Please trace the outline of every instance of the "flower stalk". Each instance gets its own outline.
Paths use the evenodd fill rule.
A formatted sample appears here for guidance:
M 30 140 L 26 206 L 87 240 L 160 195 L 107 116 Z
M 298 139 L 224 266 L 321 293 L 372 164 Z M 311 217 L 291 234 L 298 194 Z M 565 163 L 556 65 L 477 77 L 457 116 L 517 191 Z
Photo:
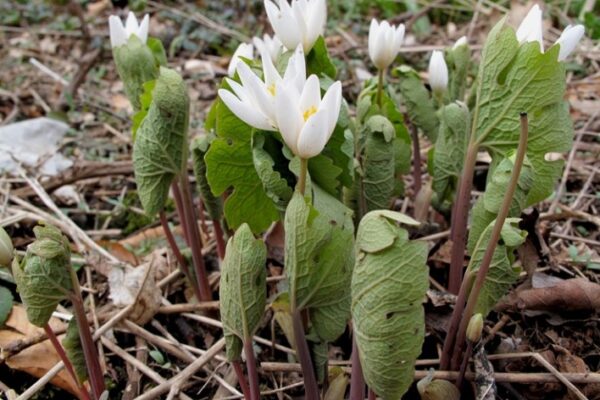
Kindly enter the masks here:
M 310 352 L 306 338 L 303 325 L 301 312 L 297 309 L 293 309 L 292 314 L 293 329 L 296 346 L 297 356 L 300 362 L 305 386 L 305 399 L 312 400 L 319 400 L 319 391 L 314 369 Z
M 300 170 L 298 182 L 298 191 L 303 195 L 305 194 L 305 190 L 307 177 L 308 163 L 308 159 L 304 158 L 300 158 Z
M 244 352 L 246 359 L 246 363 L 248 376 L 250 396 L 250 400 L 260 400 L 260 391 L 258 374 L 256 364 L 256 359 L 254 354 L 254 350 L 252 344 L 252 338 L 244 340 Z

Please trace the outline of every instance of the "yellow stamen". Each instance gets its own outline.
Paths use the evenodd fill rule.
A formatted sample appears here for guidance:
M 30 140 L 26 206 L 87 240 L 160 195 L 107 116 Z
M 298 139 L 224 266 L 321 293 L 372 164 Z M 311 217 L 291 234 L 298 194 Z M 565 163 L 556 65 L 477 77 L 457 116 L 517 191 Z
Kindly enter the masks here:
M 310 108 L 306 110 L 303 114 L 304 121 L 307 121 L 311 116 L 317 112 L 317 108 L 314 106 L 310 106 Z
M 267 89 L 272 96 L 275 96 L 276 92 L 276 88 L 275 84 L 270 84 L 272 85 L 269 85 Z

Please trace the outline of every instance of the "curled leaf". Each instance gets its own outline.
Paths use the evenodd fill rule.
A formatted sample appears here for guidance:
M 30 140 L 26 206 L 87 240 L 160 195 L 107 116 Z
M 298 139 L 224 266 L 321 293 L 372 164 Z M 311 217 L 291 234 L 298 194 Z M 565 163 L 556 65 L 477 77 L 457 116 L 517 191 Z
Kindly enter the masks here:
M 185 84 L 179 74 L 173 70 L 161 67 L 159 76 L 154 87 L 152 101 L 149 109 L 137 132 L 133 150 L 133 163 L 138 192 L 143 208 L 148 214 L 153 215 L 162 210 L 167 200 L 170 185 L 174 178 L 182 172 L 187 156 L 187 134 L 189 119 L 189 100 Z
M 194 173 L 199 191 L 206 210 L 212 220 L 220 220 L 222 213 L 222 203 L 221 199 L 215 196 L 212 192 L 206 176 L 206 164 L 205 157 L 211 142 L 214 137 L 207 136 L 196 137 L 192 143 L 192 153 Z
M 58 229 L 51 225 L 34 227 L 34 233 L 37 239 L 27 250 L 25 257 L 20 263 L 16 257 L 13 261 L 12 270 L 22 300 L 26 310 L 29 321 L 36 326 L 43 327 L 49 320 L 60 301 L 64 300 L 73 289 L 70 272 L 70 252 L 68 242 Z
M 375 211 L 365 215 L 358 228 L 356 249 L 357 259 L 352 278 L 352 313 L 354 333 L 366 382 L 376 394 L 386 399 L 400 399 L 413 382 L 414 362 L 421 351 L 425 331 L 424 312 L 422 304 L 428 285 L 427 246 L 423 243 L 409 241 L 407 231 L 397 226 L 396 221 L 405 219 L 402 214 L 389 211 L 385 213 Z M 378 239 L 386 245 L 374 246 L 373 232 L 379 232 Z
M 221 269 L 220 293 L 221 315 L 226 343 L 226 350 L 227 358 L 231 361 L 240 359 L 244 341 L 250 340 L 257 328 L 265 309 L 266 297 L 266 245 L 260 240 L 256 239 L 247 224 L 242 224 L 227 244 L 226 253 Z
M 432 141 L 436 140 L 438 132 L 439 121 L 435 111 L 433 101 L 428 91 L 423 84 L 419 76 L 415 70 L 407 66 L 402 65 L 397 70 L 400 75 L 400 91 L 409 116 L 412 123 L 421 128 L 427 137 Z
M 62 344 L 69 359 L 73 366 L 78 379 L 83 383 L 87 378 L 87 371 L 85 359 L 78 328 L 76 318 L 72 318 L 69 323 L 67 328 L 66 335 L 62 340 Z M 89 329 L 86 326 L 85 329 Z

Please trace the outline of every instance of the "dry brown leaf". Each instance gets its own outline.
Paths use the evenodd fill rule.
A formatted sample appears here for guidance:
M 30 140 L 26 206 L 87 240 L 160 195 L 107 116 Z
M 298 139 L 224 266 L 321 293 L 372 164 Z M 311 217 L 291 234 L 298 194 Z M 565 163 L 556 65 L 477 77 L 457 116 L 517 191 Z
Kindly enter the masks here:
M 527 289 L 515 292 L 506 297 L 504 301 L 498 305 L 497 309 L 517 309 L 538 310 L 559 312 L 572 311 L 591 311 L 600 309 L 600 285 L 591 282 L 583 278 L 577 278 L 573 279 L 563 280 L 557 281 L 548 279 L 545 286 L 531 289 Z
M 24 372 L 38 378 L 44 375 L 59 362 L 61 361 L 49 340 L 44 341 L 28 347 L 7 359 L 6 363 L 10 368 Z M 13 348 L 23 341 L 37 337 L 44 333 L 43 329 L 36 327 L 28 321 L 25 309 L 20 305 L 15 305 L 5 325 L 5 329 L 0 330 L 0 349 L 7 349 Z M 64 369 L 51 380 L 52 384 L 73 394 L 78 393 L 77 388 L 67 373 Z M 53 330 L 64 330 L 66 325 L 56 318 L 51 318 L 49 323 Z M 61 341 L 63 335 L 58 337 Z

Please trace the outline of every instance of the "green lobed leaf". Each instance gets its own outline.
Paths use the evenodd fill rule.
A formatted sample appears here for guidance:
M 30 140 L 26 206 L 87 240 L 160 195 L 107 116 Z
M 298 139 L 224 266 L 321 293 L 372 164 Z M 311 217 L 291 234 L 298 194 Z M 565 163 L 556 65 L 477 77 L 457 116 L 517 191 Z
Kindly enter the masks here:
M 440 123 L 439 134 L 435 143 L 433 159 L 433 176 L 432 187 L 438 198 L 438 202 L 448 201 L 452 202 L 458 185 L 458 181 L 463 169 L 463 165 L 470 128 L 469 110 L 464 103 L 456 102 L 447 105 L 440 109 L 439 113 Z
M 2 327 L 8 318 L 12 309 L 13 303 L 13 297 L 11 291 L 4 287 L 0 285 L 0 327 Z
M 478 79 L 477 103 L 473 115 L 473 130 L 477 143 L 491 154 L 493 162 L 497 163 L 511 151 L 517 148 L 520 131 L 520 112 L 527 112 L 529 119 L 529 135 L 527 155 L 534 169 L 534 184 L 527 197 L 527 205 L 535 204 L 549 196 L 562 170 L 562 161 L 545 161 L 544 157 L 547 153 L 568 151 L 572 143 L 572 124 L 567 106 L 563 100 L 565 89 L 565 72 L 563 63 L 557 61 L 559 46 L 554 46 L 545 53 L 541 53 L 538 42 L 519 45 L 513 29 L 505 25 L 503 19 L 492 29 L 484 46 Z
M 73 289 L 70 273 L 70 253 L 68 241 L 57 228 L 49 225 L 34 227 L 34 233 L 37 239 L 27 250 L 26 254 L 21 263 L 14 257 L 12 267 L 13 273 L 21 299 L 25 307 L 29 321 L 36 326 L 43 327 L 49 320 L 60 301 L 64 300 Z M 61 248 L 63 252 L 57 252 L 56 248 Z
M 143 84 L 157 78 L 159 74 L 158 64 L 152 49 L 145 44 L 135 35 L 131 35 L 126 44 L 113 48 L 113 55 L 119 76 L 123 82 L 126 94 L 130 101 L 133 107 L 135 112 L 139 111 L 141 106 L 140 100 L 140 96 L 143 92 Z
M 287 180 L 276 170 L 276 164 L 272 157 L 265 147 L 267 141 L 274 141 L 272 134 L 265 134 L 261 132 L 255 132 L 252 141 L 252 151 L 254 167 L 262 183 L 263 188 L 268 197 L 271 199 L 280 211 L 284 211 L 288 203 L 292 196 L 293 190 L 289 185 Z M 280 153 L 281 149 L 274 149 Z
M 226 343 L 226 354 L 229 361 L 240 360 L 244 341 L 251 340 L 259 324 L 265 309 L 266 299 L 266 261 L 267 257 L 266 246 L 262 241 L 255 238 L 248 224 L 242 224 L 227 244 L 226 254 L 221 267 L 220 294 L 220 309 Z
M 276 206 L 263 189 L 263 183 L 255 170 L 251 143 L 253 132 L 252 128 L 237 118 L 221 101 L 217 99 L 215 107 L 214 127 L 217 137 L 212 143 L 205 157 L 207 168 L 207 178 L 214 196 L 220 196 L 230 188 L 234 188 L 224 204 L 224 212 L 228 225 L 234 229 L 246 222 L 255 233 L 259 233 L 267 229 L 273 221 L 279 220 L 280 216 Z
M 356 263 L 352 278 L 352 313 L 354 333 L 366 382 L 375 393 L 385 399 L 400 399 L 413 382 L 414 364 L 421 351 L 425 331 L 424 312 L 422 304 L 428 286 L 427 247 L 425 243 L 408 241 L 408 231 L 396 226 L 395 221 L 412 221 L 399 213 L 375 211 L 366 214 L 359 225 L 356 242 Z
M 148 37 L 146 44 L 151 51 L 153 55 L 158 66 L 167 67 L 167 61 L 166 52 L 162 43 L 159 39 L 152 37 Z
M 523 243 L 527 234 L 514 226 L 521 220 L 517 218 L 507 218 L 503 226 L 501 234 L 502 242 L 498 243 L 493 255 L 489 270 L 479 296 L 474 313 L 481 313 L 485 318 L 498 302 L 508 291 L 518 278 L 521 268 L 512 266 L 512 253 L 513 249 Z M 495 220 L 493 220 L 484 230 L 476 244 L 472 253 L 467 272 L 473 279 L 479 269 L 484 254 L 488 245 Z
M 139 98 L 140 100 L 140 107 L 138 112 L 133 115 L 132 120 L 132 139 L 135 143 L 136 135 L 137 131 L 148 113 L 149 108 L 152 103 L 153 92 L 156 84 L 156 80 L 151 80 L 143 84 L 143 91 Z
M 133 148 L 133 164 L 139 198 L 146 213 L 154 215 L 162 210 L 168 198 L 169 189 L 172 182 L 183 170 L 187 159 L 187 133 L 189 121 L 189 99 L 186 86 L 180 75 L 173 70 L 161 67 L 159 76 L 154 87 L 152 102 L 146 116 L 138 129 Z
M 191 150 L 193 162 L 193 168 L 198 190 L 205 208 L 209 216 L 213 220 L 220 220 L 221 218 L 223 208 L 221 199 L 219 197 L 215 197 L 210 188 L 206 175 L 207 170 L 205 157 L 211 142 L 215 137 L 211 135 L 203 135 L 205 136 L 196 137 L 192 142 Z
M 350 212 L 343 204 L 331 197 L 326 201 L 338 203 L 337 207 L 328 206 L 318 210 L 307 202 L 300 193 L 295 192 L 286 210 L 284 223 L 285 231 L 285 267 L 289 285 L 290 302 L 292 311 L 308 309 L 312 326 L 319 337 L 326 342 L 333 341 L 343 333 L 350 313 L 350 296 L 349 287 L 354 260 L 353 247 L 353 226 Z M 343 213 L 331 212 L 332 209 L 345 209 Z
M 329 56 L 325 41 L 322 35 L 316 41 L 313 47 L 306 56 L 307 76 L 314 74 L 318 76 L 327 76 L 335 80 L 337 73 L 336 68 Z
M 395 137 L 395 129 L 391 122 L 383 116 L 379 115 L 374 115 L 367 120 L 363 127 L 363 137 L 365 138 L 364 149 L 361 159 L 362 179 L 362 187 L 367 211 L 378 209 L 387 209 L 394 194 L 395 184 L 396 179 L 395 172 L 395 153 L 392 143 Z
M 72 318 L 69 323 L 67 329 L 66 334 L 62 341 L 62 344 L 68 357 L 72 364 L 76 374 L 80 382 L 84 382 L 87 378 L 87 370 L 84 352 L 82 346 L 77 323 L 76 318 Z
M 397 68 L 400 76 L 400 83 L 399 88 L 411 122 L 418 126 L 433 143 L 436 140 L 438 132 L 439 122 L 431 95 L 425 87 L 416 71 L 409 67 L 404 65 Z

